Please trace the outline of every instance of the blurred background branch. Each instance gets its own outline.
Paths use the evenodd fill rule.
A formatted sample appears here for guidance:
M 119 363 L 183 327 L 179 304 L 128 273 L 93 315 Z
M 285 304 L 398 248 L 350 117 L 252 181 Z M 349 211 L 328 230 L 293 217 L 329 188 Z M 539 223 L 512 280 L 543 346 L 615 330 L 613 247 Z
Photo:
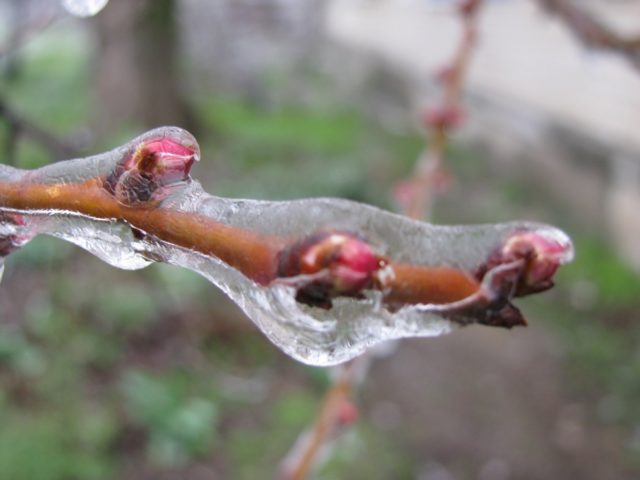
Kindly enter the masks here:
M 626 35 L 618 33 L 599 19 L 578 2 L 571 0 L 537 0 L 547 10 L 558 16 L 586 47 L 607 50 L 623 55 L 636 69 L 640 69 L 640 33 L 633 35 Z
M 401 213 L 418 220 L 428 220 L 436 195 L 443 190 L 443 179 L 449 175 L 444 166 L 448 137 L 463 121 L 462 98 L 465 74 L 477 41 L 478 16 L 484 0 L 461 0 L 455 7 L 462 26 L 461 35 L 453 56 L 438 74 L 442 87 L 441 99 L 437 105 L 427 107 L 422 115 L 427 137 L 427 146 L 416 161 L 411 178 L 396 187 L 396 198 L 401 206 Z M 353 421 L 344 421 L 345 410 L 355 409 L 357 404 L 355 395 L 359 386 L 365 379 L 375 357 L 375 352 L 367 352 L 357 359 L 335 369 L 333 383 L 324 396 L 312 425 L 303 431 L 282 463 L 283 478 L 289 480 L 305 480 L 321 460 L 327 461 L 331 448 L 330 442 L 335 442 L 337 437 L 353 426 Z

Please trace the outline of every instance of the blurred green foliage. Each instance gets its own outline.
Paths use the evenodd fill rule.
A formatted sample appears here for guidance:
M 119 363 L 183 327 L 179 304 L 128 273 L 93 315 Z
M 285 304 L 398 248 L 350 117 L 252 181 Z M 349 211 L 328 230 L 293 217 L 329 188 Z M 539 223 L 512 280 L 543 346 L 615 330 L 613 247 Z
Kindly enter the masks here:
M 203 389 L 207 384 L 195 383 L 185 372 L 172 372 L 159 375 L 151 375 L 142 371 L 130 370 L 125 373 L 121 387 L 125 400 L 127 411 L 134 423 L 144 428 L 149 434 L 147 452 L 152 462 L 164 467 L 184 464 L 195 456 L 207 454 L 214 445 L 217 411 L 215 392 L 211 389 Z M 192 390 L 204 390 L 198 392 Z

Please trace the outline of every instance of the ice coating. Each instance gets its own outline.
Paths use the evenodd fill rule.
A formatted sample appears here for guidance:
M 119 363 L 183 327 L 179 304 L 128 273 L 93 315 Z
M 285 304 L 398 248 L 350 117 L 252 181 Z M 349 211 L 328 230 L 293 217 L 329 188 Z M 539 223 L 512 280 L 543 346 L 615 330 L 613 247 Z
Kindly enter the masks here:
M 63 7 L 71 14 L 78 17 L 88 17 L 93 16 L 100 12 L 107 4 L 109 0 L 62 0 Z
M 251 278 L 214 255 L 181 246 L 138 229 L 138 226 L 117 218 L 97 218 L 69 209 L 19 209 L 3 206 L 2 182 L 27 182 L 48 185 L 76 185 L 113 172 L 123 157 L 136 149 L 140 142 L 163 137 L 174 139 L 199 154 L 194 138 L 180 129 L 166 128 L 151 131 L 124 146 L 104 154 L 56 164 L 30 173 L 0 166 L 0 213 L 21 216 L 27 220 L 30 238 L 36 234 L 49 234 L 77 244 L 113 266 L 126 269 L 142 268 L 154 261 L 161 261 L 196 271 L 220 288 L 245 312 L 273 343 L 295 359 L 311 365 L 333 365 L 353 358 L 375 344 L 396 338 L 437 336 L 449 332 L 458 325 L 478 321 L 471 315 L 453 319 L 446 313 L 448 306 L 439 304 L 408 304 L 395 309 L 385 305 L 382 291 L 368 290 L 361 298 L 341 297 L 333 299 L 331 308 L 320 308 L 296 301 L 296 288 L 276 282 L 264 283 Z M 570 240 L 562 231 L 550 226 L 524 222 L 468 226 L 435 226 L 350 201 L 335 199 L 311 199 L 283 202 L 226 199 L 207 194 L 196 180 L 183 184 L 150 208 L 184 213 L 250 232 L 260 238 L 298 239 L 325 229 L 349 230 L 363 236 L 377 252 L 397 262 L 421 266 L 445 266 L 473 272 L 515 233 L 546 239 L 559 247 L 558 264 L 568 262 L 573 254 Z M 11 235 L 24 226 L 9 225 L 6 221 L 0 224 L 0 234 Z

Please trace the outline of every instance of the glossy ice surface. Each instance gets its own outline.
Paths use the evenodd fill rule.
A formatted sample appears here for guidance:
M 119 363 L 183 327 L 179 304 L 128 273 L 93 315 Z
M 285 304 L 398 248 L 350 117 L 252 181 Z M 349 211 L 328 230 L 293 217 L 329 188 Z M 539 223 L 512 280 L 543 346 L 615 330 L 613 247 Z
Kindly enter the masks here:
M 118 219 L 96 219 L 70 211 L 46 210 L 12 210 L 0 207 L 5 213 L 5 222 L 0 224 L 0 236 L 15 239 L 17 249 L 37 234 L 48 234 L 71 242 L 87 250 L 111 265 L 124 269 L 140 269 L 157 260 L 196 271 L 224 291 L 253 321 L 274 344 L 299 361 L 314 365 L 332 365 L 352 359 L 370 347 L 386 340 L 408 337 L 431 337 L 450 332 L 457 325 L 441 315 L 442 305 L 408 305 L 393 311 L 382 304 L 382 292 L 369 291 L 363 299 L 344 297 L 334 299 L 332 308 L 326 310 L 296 302 L 294 288 L 278 284 L 260 285 L 216 257 L 180 247 L 149 235 L 135 235 L 130 225 Z M 573 252 L 570 240 L 563 232 L 551 226 L 522 222 L 488 225 L 456 226 L 438 226 L 416 221 L 369 206 L 345 200 L 324 198 L 281 202 L 227 199 L 208 195 L 196 181 L 189 181 L 174 191 L 157 208 L 193 213 L 260 234 L 290 238 L 300 238 L 322 229 L 341 229 L 359 233 L 380 253 L 397 262 L 429 266 L 449 266 L 471 272 L 481 264 L 515 232 L 534 232 L 563 246 L 564 252 L 561 264 L 571 260 Z M 180 130 L 168 128 L 151 131 L 122 147 L 101 155 L 59 163 L 34 172 L 24 172 L 0 165 L 0 183 L 21 181 L 51 184 L 78 182 L 109 173 L 136 142 L 159 135 L 173 136 L 187 143 L 194 142 L 191 136 Z M 20 213 L 24 219 L 21 225 L 6 221 L 6 213 Z

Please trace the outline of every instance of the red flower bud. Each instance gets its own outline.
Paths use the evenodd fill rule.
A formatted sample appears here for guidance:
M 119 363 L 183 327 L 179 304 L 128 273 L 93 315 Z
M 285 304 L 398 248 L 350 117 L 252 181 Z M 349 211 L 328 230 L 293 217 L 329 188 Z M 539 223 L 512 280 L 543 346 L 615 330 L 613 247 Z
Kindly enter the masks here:
M 430 107 L 426 108 L 422 118 L 425 126 L 430 129 L 447 130 L 453 130 L 459 127 L 464 123 L 465 117 L 464 111 L 459 106 L 438 106 L 436 107 Z
M 350 401 L 345 399 L 340 406 L 338 410 L 337 417 L 337 423 L 341 426 L 349 426 L 354 424 L 358 420 L 359 414 L 358 408 Z
M 535 232 L 527 232 L 516 234 L 509 238 L 502 249 L 502 254 L 505 259 L 522 259 L 526 262 L 518 290 L 518 294 L 522 295 L 547 290 L 553 286 L 553 277 L 559 266 L 571 260 L 573 256 L 573 250 L 571 244 L 565 238 L 555 238 Z
M 380 285 L 381 281 L 378 277 L 379 271 L 386 266 L 386 260 L 375 253 L 368 243 L 353 233 L 340 231 L 324 231 L 310 236 L 291 246 L 279 254 L 278 263 L 278 277 L 301 280 L 297 284 L 298 288 L 297 301 L 326 308 L 331 308 L 331 298 L 338 296 L 359 297 L 365 289 Z
M 515 287 L 514 296 L 522 296 L 547 290 L 554 286 L 553 277 L 560 265 L 569 262 L 573 257 L 573 248 L 570 241 L 566 238 L 562 238 L 541 232 L 532 231 L 516 232 L 508 238 L 502 247 L 493 252 L 486 264 L 476 271 L 480 279 L 489 271 L 501 265 L 516 265 L 520 262 L 520 266 L 516 268 L 518 278 L 515 281 Z
M 177 186 L 188 180 L 190 171 L 195 161 L 199 160 L 199 150 L 196 143 L 180 138 L 159 137 L 143 141 L 121 162 L 113 173 L 105 182 L 105 187 L 122 203 L 129 205 L 138 205 L 152 201 L 156 202 L 165 199 L 171 187 Z

